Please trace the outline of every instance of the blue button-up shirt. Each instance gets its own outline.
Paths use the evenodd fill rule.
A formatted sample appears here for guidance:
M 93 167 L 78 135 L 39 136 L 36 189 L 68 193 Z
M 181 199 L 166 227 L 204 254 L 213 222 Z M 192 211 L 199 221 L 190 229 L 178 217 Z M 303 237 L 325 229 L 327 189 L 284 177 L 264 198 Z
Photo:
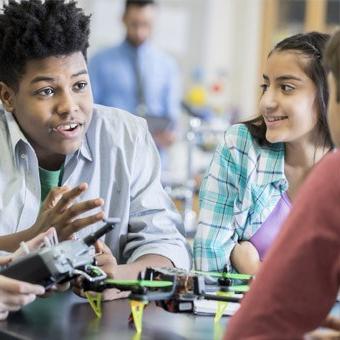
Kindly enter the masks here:
M 145 120 L 120 110 L 95 105 L 92 119 L 80 149 L 74 153 L 66 156 L 62 184 L 73 187 L 83 182 L 88 182 L 88 189 L 78 200 L 86 200 L 101 197 L 105 200 L 104 210 L 107 217 L 121 217 L 121 224 L 105 237 L 105 241 L 110 247 L 119 264 L 130 262 L 145 254 L 157 254 L 167 257 L 178 267 L 190 268 L 190 256 L 183 233 L 183 226 L 180 217 L 160 183 L 160 162 L 156 148 L 147 128 Z M 0 234 L 3 235 L 17 232 L 29 227 L 34 223 L 38 215 L 40 207 L 41 191 L 38 160 L 33 148 L 25 137 L 13 116 L 0 108 Z M 102 226 L 101 222 L 79 231 L 78 236 L 82 237 Z
M 128 41 L 124 41 L 119 45 L 101 52 L 93 57 L 90 61 L 88 66 L 95 103 L 119 108 L 136 114 L 136 109 L 139 104 L 137 78 L 135 69 L 136 58 L 141 75 L 145 100 L 149 115 L 168 118 L 176 122 L 180 112 L 180 93 L 179 78 L 177 66 L 173 59 L 168 55 L 158 49 L 151 42 L 146 42 L 137 48 L 131 45 Z

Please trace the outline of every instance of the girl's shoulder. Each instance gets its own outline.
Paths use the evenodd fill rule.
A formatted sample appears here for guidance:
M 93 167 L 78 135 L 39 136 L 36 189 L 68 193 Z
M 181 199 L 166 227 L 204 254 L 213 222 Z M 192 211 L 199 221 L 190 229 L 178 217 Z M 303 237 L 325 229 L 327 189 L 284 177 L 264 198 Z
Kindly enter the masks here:
M 223 148 L 229 150 L 227 151 L 235 155 L 246 156 L 254 156 L 262 152 L 263 147 L 260 146 L 256 141 L 245 124 L 234 124 L 227 129 L 224 136 L 224 141 Z
M 227 128 L 227 129 L 225 133 L 225 141 L 234 141 L 239 143 L 243 141 L 248 141 L 246 140 L 252 139 L 252 137 L 246 125 L 241 123 L 237 123 L 239 124 L 234 124 Z
M 229 127 L 226 131 L 224 137 L 224 146 L 227 148 L 236 148 L 243 152 L 252 151 L 258 154 L 267 153 L 275 153 L 279 152 L 284 151 L 284 143 L 279 143 L 260 145 L 255 137 L 253 137 L 246 124 L 241 123 L 235 124 Z
M 222 155 L 233 158 L 234 162 L 242 164 L 246 167 L 249 163 L 255 165 L 261 161 L 261 163 L 273 159 L 284 159 L 284 143 L 279 143 L 264 145 L 260 145 L 250 132 L 248 128 L 245 124 L 239 123 L 241 124 L 234 124 L 227 129 L 224 136 L 224 143 L 220 145 L 220 149 L 219 151 Z

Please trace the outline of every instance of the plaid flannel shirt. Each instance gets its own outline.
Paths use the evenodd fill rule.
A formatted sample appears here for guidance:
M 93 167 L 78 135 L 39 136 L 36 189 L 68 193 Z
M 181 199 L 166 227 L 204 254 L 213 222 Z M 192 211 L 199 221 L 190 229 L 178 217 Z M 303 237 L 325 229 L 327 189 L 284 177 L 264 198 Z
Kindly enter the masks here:
M 249 240 L 255 233 L 270 214 L 281 197 L 282 192 L 287 191 L 288 183 L 284 174 L 284 143 L 276 143 L 269 146 L 259 146 L 244 124 L 237 124 L 230 127 L 225 134 L 225 142 L 217 147 L 208 171 L 203 180 L 200 192 L 200 212 L 198 228 L 194 242 L 194 258 L 196 269 L 210 271 L 221 271 L 225 265 L 230 266 L 230 254 L 236 243 L 242 240 Z

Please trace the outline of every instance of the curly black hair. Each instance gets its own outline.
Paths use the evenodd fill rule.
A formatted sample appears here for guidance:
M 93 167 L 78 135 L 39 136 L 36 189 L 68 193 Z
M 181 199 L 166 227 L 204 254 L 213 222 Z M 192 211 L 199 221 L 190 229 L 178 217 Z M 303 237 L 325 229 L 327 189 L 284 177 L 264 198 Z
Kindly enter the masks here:
M 82 52 L 86 60 L 90 28 L 90 16 L 86 16 L 81 8 L 76 7 L 76 1 L 54 0 L 20 0 L 22 1 L 9 0 L 8 4 L 4 5 L 2 13 L 0 15 L 0 80 L 16 90 L 19 82 L 25 71 L 26 63 L 31 60 L 46 58 L 52 56 L 57 56 L 68 55 L 78 51 Z

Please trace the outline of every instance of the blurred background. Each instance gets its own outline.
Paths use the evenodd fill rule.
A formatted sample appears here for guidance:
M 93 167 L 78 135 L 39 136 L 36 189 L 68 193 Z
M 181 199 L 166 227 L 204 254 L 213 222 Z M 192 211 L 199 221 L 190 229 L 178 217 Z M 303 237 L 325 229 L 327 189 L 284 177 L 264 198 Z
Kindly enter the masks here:
M 202 175 L 208 166 L 217 143 L 223 140 L 223 133 L 229 125 L 256 115 L 263 67 L 268 53 L 275 43 L 290 35 L 301 32 L 315 30 L 331 33 L 340 22 L 340 0 L 158 0 L 157 14 L 151 39 L 153 43 L 176 59 L 180 71 L 181 93 L 181 112 L 176 131 L 176 140 L 169 148 L 166 164 L 162 164 L 162 179 L 164 185 L 182 213 L 188 233 L 195 229 L 198 207 L 197 193 Z M 89 60 L 100 51 L 120 43 L 125 37 L 125 28 L 122 22 L 125 0 L 78 0 L 79 5 L 84 8 L 85 12 L 92 15 L 92 21 Z

